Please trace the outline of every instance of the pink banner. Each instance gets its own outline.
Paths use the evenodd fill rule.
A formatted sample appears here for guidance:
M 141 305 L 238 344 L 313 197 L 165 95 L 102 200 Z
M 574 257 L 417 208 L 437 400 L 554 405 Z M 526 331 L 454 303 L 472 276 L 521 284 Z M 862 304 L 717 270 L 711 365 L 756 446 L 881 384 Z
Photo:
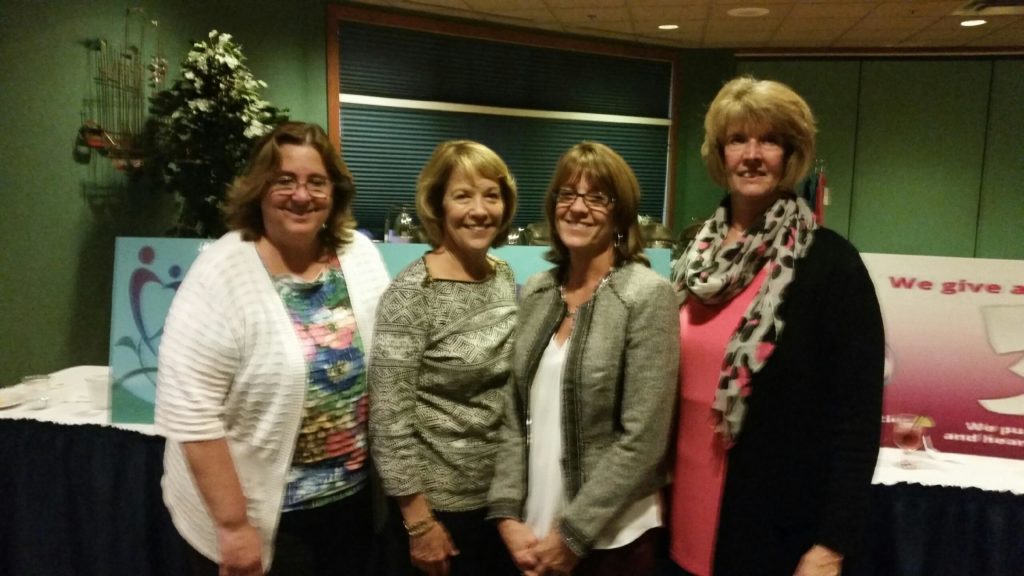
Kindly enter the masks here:
M 1020 459 L 1024 459 L 1024 261 L 868 254 L 863 255 L 874 282 L 885 322 L 887 343 L 886 384 L 883 423 L 883 446 L 894 446 L 897 414 L 915 414 L 927 440 L 940 451 Z M 912 447 L 918 440 L 910 437 Z

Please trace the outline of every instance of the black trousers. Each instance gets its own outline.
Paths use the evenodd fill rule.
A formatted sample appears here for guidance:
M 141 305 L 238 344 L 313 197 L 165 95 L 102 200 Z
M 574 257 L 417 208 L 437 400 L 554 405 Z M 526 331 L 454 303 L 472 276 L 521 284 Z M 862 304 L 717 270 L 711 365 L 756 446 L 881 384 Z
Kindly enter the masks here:
M 371 515 L 371 490 L 365 486 L 356 493 L 341 500 L 318 508 L 282 513 L 274 545 L 274 557 L 269 576 L 364 576 L 372 553 L 374 537 Z M 192 576 L 217 576 L 219 566 L 191 547 L 187 546 Z
M 498 532 L 494 522 L 486 520 L 486 508 L 463 512 L 452 512 L 434 511 L 435 516 L 447 529 L 460 553 L 451 559 L 450 576 L 480 576 L 484 575 L 505 576 L 517 576 L 519 572 Z
M 434 510 L 434 515 L 450 534 L 455 546 L 461 552 L 450 559 L 450 576 L 519 576 L 519 572 L 497 530 L 494 522 L 486 520 L 486 509 L 463 512 L 449 512 Z M 393 501 L 388 524 L 382 537 L 383 541 L 378 543 L 382 550 L 392 550 L 394 554 L 381 554 L 386 557 L 377 566 L 373 576 L 416 576 L 423 574 L 412 566 L 409 554 L 409 538 L 402 525 L 397 505 Z

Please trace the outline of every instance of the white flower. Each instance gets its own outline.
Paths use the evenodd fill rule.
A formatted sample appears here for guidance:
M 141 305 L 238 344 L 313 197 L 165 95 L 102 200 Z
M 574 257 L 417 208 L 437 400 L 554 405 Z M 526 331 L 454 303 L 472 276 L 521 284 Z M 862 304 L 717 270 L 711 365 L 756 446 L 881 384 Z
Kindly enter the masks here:
M 209 100 L 205 99 L 196 99 L 188 101 L 189 108 L 193 110 L 198 110 L 202 112 L 209 112 L 212 104 Z
M 261 124 L 251 124 L 246 127 L 243 133 L 245 137 L 250 139 L 255 138 L 262 135 L 265 131 L 265 127 Z

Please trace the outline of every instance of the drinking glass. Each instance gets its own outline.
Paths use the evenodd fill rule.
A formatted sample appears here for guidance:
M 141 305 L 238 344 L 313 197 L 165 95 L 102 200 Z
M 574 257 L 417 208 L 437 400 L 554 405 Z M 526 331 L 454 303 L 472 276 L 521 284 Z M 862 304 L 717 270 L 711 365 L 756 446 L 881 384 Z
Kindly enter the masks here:
M 910 458 L 911 453 L 921 448 L 922 444 L 923 427 L 920 416 L 914 414 L 898 414 L 893 417 L 893 442 L 902 451 L 899 466 L 907 469 L 916 468 Z
M 49 406 L 50 400 L 50 391 L 53 386 L 53 382 L 49 375 L 41 374 L 43 375 L 28 375 L 21 378 L 20 382 L 22 386 L 24 397 L 27 403 L 27 407 L 31 409 L 43 409 Z

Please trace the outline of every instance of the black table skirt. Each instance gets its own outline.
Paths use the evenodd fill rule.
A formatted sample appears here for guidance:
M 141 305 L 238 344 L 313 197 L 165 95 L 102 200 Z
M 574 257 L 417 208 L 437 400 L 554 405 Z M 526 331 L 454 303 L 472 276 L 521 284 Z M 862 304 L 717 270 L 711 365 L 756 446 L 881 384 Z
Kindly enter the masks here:
M 162 502 L 160 487 L 164 438 L 94 425 L 65 426 L 28 420 L 0 420 L 0 574 L 14 576 L 96 575 L 109 576 L 181 575 L 185 573 L 180 541 Z
M 989 492 L 974 488 L 959 488 L 898 484 L 891 486 L 874 486 L 872 493 L 872 515 L 859 561 L 849 567 L 843 576 L 1024 576 L 1024 497 L 1007 492 Z
M 162 503 L 159 481 L 162 473 L 163 438 L 93 425 L 67 426 L 24 420 L 0 420 L 0 576 L 120 576 L 178 575 L 185 574 L 183 546 Z M 900 484 L 873 487 L 872 519 L 862 555 L 847 566 L 843 576 L 1024 576 L 1024 496 L 977 490 Z M 405 553 L 402 529 L 385 529 L 375 555 L 391 561 L 377 564 L 376 574 L 399 574 L 408 567 L 395 556 Z M 389 524 L 397 523 L 392 509 Z

